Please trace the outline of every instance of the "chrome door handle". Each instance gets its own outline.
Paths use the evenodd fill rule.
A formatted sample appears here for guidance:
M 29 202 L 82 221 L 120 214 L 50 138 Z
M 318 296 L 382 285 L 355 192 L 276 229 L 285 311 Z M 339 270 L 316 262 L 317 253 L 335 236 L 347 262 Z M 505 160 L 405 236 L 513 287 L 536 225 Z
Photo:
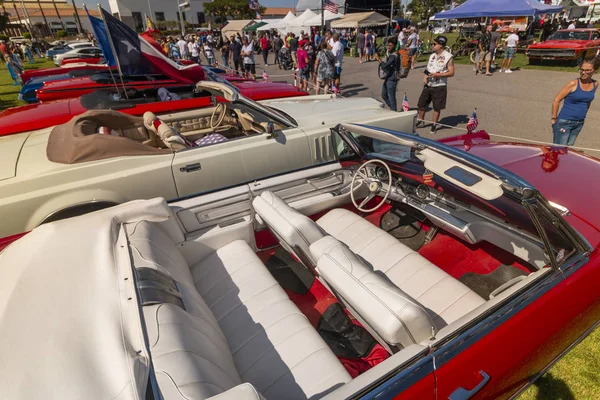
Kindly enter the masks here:
M 184 172 L 188 173 L 196 171 L 201 170 L 201 164 L 199 163 L 193 163 L 195 164 L 190 164 L 180 168 L 180 172 Z
M 483 379 L 471 390 L 463 389 L 465 388 L 460 387 L 453 391 L 448 398 L 450 400 L 465 400 L 469 399 L 473 396 L 485 386 L 490 379 L 490 375 L 481 370 L 479 372 Z

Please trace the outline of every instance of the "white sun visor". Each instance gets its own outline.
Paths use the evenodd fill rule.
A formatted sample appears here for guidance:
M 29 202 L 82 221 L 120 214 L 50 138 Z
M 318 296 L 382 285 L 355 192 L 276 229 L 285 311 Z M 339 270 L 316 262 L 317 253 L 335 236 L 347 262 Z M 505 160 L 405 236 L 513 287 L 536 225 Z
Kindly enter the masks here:
M 207 91 L 216 96 L 222 97 L 231 102 L 237 100 L 239 96 L 237 92 L 235 92 L 233 88 L 225 84 L 217 82 L 208 81 L 204 80 L 206 81 L 201 81 L 196 84 L 196 91 Z

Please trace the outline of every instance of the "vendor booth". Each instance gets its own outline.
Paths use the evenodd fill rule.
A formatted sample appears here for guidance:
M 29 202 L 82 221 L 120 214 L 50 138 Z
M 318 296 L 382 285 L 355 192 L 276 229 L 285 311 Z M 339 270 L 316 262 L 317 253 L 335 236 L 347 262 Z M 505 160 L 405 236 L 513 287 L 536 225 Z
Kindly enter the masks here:
M 264 31 L 277 30 L 281 34 L 286 34 L 287 32 L 286 28 L 286 24 L 297 18 L 291 11 L 288 11 L 287 15 L 282 19 L 274 21 L 270 21 L 266 25 L 262 26 L 257 29 L 258 32 Z
M 232 37 L 230 36 L 235 35 L 238 33 L 242 34 L 245 29 L 256 22 L 253 20 L 230 20 L 222 29 L 222 35 L 227 38 Z
M 335 29 L 346 28 L 359 28 L 381 26 L 387 25 L 389 22 L 389 18 L 377 12 L 364 12 L 360 13 L 351 13 L 344 15 L 344 17 L 337 20 L 331 22 L 331 28 L 337 28 Z
M 288 32 L 292 32 L 297 35 L 299 35 L 301 31 L 305 31 L 305 32 L 309 30 L 310 26 L 306 24 L 307 21 L 313 18 L 317 15 L 309 9 L 306 9 L 302 14 L 298 16 L 293 20 L 287 23 L 286 24 L 286 29 Z

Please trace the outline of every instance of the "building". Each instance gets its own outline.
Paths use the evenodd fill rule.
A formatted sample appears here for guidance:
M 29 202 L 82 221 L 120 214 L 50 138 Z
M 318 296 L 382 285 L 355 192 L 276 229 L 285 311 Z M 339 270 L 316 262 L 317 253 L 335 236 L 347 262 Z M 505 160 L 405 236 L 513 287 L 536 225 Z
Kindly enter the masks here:
M 76 8 L 65 0 L 26 0 L 22 1 L 18 1 L 2 1 L 0 7 L 0 12 L 5 12 L 9 14 L 9 23 L 3 34 L 10 36 L 19 36 L 26 32 L 31 31 L 35 37 L 54 36 L 58 30 L 63 30 L 73 35 L 80 33 L 91 32 L 91 26 L 84 9 Z M 97 16 L 101 15 L 95 10 L 90 10 L 90 14 Z
M 178 0 L 109 0 L 110 12 L 116 17 L 138 31 L 144 29 L 146 16 L 150 17 L 153 21 L 159 24 L 166 21 L 176 22 L 175 27 L 180 23 L 180 12 L 178 4 L 186 4 L 181 14 L 183 21 L 195 25 L 206 23 L 207 19 L 204 10 L 204 4 L 211 0 Z
M 265 12 L 261 14 L 261 15 L 263 19 L 271 19 L 284 18 L 288 13 L 289 12 L 293 12 L 291 13 L 296 14 L 296 9 L 294 8 L 278 7 L 266 7 Z

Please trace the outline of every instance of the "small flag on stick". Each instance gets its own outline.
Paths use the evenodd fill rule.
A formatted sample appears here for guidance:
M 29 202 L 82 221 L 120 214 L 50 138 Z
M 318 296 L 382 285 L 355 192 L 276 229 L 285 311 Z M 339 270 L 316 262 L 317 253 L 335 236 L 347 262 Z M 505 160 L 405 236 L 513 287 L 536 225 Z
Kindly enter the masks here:
M 263 81 L 267 82 L 268 80 L 268 76 L 266 72 L 267 71 L 263 71 L 262 75 Z
M 475 109 L 472 114 L 468 122 L 466 127 L 468 135 L 469 134 L 471 134 L 478 126 L 478 121 L 476 113 L 476 109 Z
M 402 108 L 404 112 L 409 111 L 410 108 L 409 105 L 406 93 L 405 92 L 404 97 L 402 103 Z

